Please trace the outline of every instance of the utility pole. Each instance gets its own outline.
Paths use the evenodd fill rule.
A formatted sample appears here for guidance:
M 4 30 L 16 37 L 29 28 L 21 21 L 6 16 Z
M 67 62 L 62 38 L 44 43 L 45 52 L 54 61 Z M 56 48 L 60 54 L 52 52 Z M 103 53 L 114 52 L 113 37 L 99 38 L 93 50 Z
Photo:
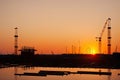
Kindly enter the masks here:
M 80 40 L 79 42 L 78 53 L 79 55 L 81 52 L 81 50 L 80 47 L 81 49 L 80 44 Z

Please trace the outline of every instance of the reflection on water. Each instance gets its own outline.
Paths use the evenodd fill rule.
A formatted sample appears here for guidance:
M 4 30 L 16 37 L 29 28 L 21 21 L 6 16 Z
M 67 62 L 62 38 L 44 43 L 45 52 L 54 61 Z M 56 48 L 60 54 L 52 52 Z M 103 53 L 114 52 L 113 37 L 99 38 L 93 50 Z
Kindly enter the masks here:
M 89 80 L 87 79 L 92 80 L 118 80 L 120 79 L 120 75 L 117 74 L 120 72 L 120 69 L 106 69 L 90 68 L 59 68 L 43 67 L 10 67 L 8 68 L 0 68 L 0 80 L 44 80 L 42 79 L 46 80 L 50 79 L 48 80 Z M 19 74 L 17 73 L 22 74 L 25 72 L 33 73 L 37 73 L 41 70 L 50 71 L 68 71 L 72 72 L 83 71 L 92 71 L 97 72 L 95 71 L 99 72 L 97 71 L 104 72 L 112 72 L 112 75 L 104 75 L 88 74 L 72 74 L 61 76 L 52 75 L 42 76 L 17 76 L 13 74 Z
M 16 75 L 17 71 L 17 67 L 14 67 L 14 72 Z M 17 80 L 17 76 L 15 76 L 15 80 Z
M 111 80 L 111 76 L 108 76 L 108 80 Z M 111 69 L 108 69 L 108 72 L 111 72 Z

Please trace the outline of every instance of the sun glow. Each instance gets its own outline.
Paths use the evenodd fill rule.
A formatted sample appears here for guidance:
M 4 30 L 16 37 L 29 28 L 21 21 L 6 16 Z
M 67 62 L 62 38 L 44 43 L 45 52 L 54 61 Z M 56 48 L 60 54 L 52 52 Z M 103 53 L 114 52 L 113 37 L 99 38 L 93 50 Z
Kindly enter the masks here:
M 91 50 L 91 54 L 94 55 L 98 52 L 95 51 L 97 50 L 93 48 Z

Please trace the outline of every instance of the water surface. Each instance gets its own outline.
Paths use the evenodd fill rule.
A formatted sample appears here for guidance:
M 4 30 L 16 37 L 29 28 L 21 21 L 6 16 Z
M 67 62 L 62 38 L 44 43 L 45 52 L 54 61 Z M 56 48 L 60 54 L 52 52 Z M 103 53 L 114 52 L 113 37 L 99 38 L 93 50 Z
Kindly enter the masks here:
M 117 74 L 120 73 L 120 69 L 109 69 L 111 70 L 107 69 L 91 68 L 57 68 L 53 67 L 55 68 L 51 67 L 11 67 L 7 68 L 0 68 L 0 80 L 120 80 L 120 75 Z M 61 76 L 54 75 L 40 76 L 17 76 L 13 74 L 18 73 L 20 73 L 21 74 L 25 72 L 29 72 L 36 73 L 40 71 L 40 70 L 44 70 L 57 71 L 68 71 L 72 72 L 83 71 L 97 71 L 102 70 L 100 71 L 106 72 L 111 71 L 112 73 L 112 75 L 103 75 L 87 74 L 73 74 Z

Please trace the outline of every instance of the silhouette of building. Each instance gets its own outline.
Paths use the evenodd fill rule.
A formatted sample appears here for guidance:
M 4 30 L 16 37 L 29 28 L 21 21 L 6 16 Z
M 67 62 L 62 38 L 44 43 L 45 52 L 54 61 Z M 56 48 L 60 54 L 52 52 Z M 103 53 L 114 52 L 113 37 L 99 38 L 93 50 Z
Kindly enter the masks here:
M 21 55 L 26 56 L 31 56 L 35 55 L 35 51 L 37 51 L 33 48 L 35 47 L 27 47 L 25 46 L 21 48 L 22 49 L 18 51 L 21 51 Z

